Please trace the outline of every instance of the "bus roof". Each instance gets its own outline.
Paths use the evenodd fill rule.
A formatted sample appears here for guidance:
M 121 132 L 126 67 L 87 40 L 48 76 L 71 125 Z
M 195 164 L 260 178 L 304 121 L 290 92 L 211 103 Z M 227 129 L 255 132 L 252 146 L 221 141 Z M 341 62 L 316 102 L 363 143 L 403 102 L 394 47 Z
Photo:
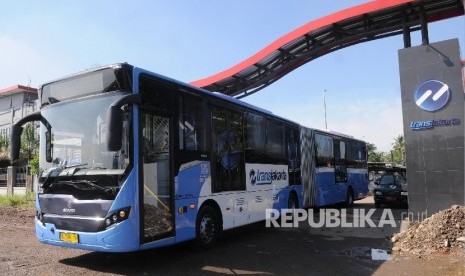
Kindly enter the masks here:
M 188 88 L 202 94 L 225 101 L 232 103 L 238 106 L 242 107 L 273 117 L 292 124 L 299 125 L 298 123 L 283 117 L 274 114 L 270 111 L 256 106 L 248 103 L 227 95 L 217 92 L 212 92 L 184 82 L 167 77 L 163 75 L 146 70 L 142 68 L 137 68 L 151 74 L 156 77 L 183 87 Z M 134 69 L 138 67 L 133 66 Z
M 363 140 L 357 139 L 352 136 L 332 131 L 315 129 L 300 125 L 299 123 L 293 121 L 274 114 L 270 111 L 256 106 L 248 103 L 227 95 L 217 92 L 212 92 L 175 79 L 156 73 L 150 71 L 145 69 L 134 66 L 127 63 L 116 63 L 110 65 L 102 66 L 83 71 L 60 78 L 54 80 L 43 84 L 40 87 L 41 91 L 44 85 L 46 85 L 82 75 L 106 69 L 113 68 L 123 68 L 123 67 L 140 70 L 162 80 L 175 84 L 188 89 L 193 90 L 200 94 L 201 94 L 228 102 L 241 107 L 261 113 L 265 115 L 273 117 L 292 124 L 298 125 L 305 128 L 313 130 L 318 132 L 325 133 L 336 136 L 343 137 L 364 142 Z
M 356 138 L 353 136 L 338 132 L 332 130 L 328 130 L 312 129 L 318 132 L 335 136 L 346 138 L 348 139 L 357 141 L 361 142 L 366 143 L 366 142 L 360 139 Z

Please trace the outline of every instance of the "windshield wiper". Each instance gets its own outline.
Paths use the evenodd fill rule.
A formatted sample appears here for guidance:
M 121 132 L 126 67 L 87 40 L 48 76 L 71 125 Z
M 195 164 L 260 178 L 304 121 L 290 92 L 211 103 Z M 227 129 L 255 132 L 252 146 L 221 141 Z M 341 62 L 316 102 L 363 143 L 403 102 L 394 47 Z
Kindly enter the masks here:
M 59 100 L 54 97 L 48 97 L 47 100 L 47 102 L 42 103 L 42 106 L 48 105 L 60 102 Z
M 53 185 L 57 184 L 62 185 L 70 185 L 76 188 L 77 188 L 83 184 L 84 184 L 98 190 L 105 192 L 105 193 L 110 195 L 114 193 L 114 188 L 112 187 L 105 187 L 88 180 L 78 180 L 76 181 L 61 181 L 53 183 L 51 184 Z
M 81 164 L 77 164 L 66 166 L 64 166 L 64 169 L 79 167 L 88 165 L 88 163 L 79 163 Z
M 48 97 L 47 100 L 49 104 L 52 104 L 60 102 L 59 100 L 54 97 Z
M 54 177 L 58 176 L 58 175 L 63 169 L 63 167 L 52 167 L 46 171 L 47 175 L 46 173 L 45 179 L 42 184 L 41 187 L 41 188 L 45 189 L 49 187 L 49 186 L 53 183 L 48 181 L 51 181 L 52 177 Z M 52 175 L 53 173 L 53 176 Z
M 85 184 L 93 188 L 96 188 L 100 190 L 106 191 L 109 188 L 104 187 L 93 182 L 88 180 L 80 180 L 78 181 L 60 181 L 56 183 L 61 184 L 67 184 L 74 185 Z
M 81 163 L 83 164 L 78 164 L 67 166 L 59 166 L 53 167 L 49 169 L 44 181 L 43 182 L 41 186 L 41 188 L 45 189 L 51 186 L 52 182 L 48 182 L 51 181 L 52 177 L 57 177 L 63 170 L 76 167 L 83 166 L 87 165 L 87 163 Z

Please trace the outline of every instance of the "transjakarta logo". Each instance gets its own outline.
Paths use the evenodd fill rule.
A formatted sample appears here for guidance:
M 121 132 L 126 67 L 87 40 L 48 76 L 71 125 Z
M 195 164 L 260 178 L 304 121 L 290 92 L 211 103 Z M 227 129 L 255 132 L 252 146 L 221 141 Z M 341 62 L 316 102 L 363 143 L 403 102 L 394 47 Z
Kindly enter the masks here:
M 431 120 L 425 121 L 412 121 L 410 125 L 411 130 L 416 130 L 431 129 L 435 127 L 450 126 L 460 125 L 461 121 L 457 118 L 454 118 L 450 119 Z
M 288 166 L 286 165 L 262 164 L 258 163 L 245 163 L 245 174 L 247 190 L 254 191 L 258 191 L 262 190 L 265 186 L 269 185 L 274 189 L 280 189 L 285 187 L 289 185 Z
M 422 109 L 429 112 L 434 112 L 439 110 L 443 108 L 447 105 L 450 100 L 451 92 L 448 85 L 440 81 L 436 80 L 428 80 L 421 84 L 417 89 L 414 94 L 414 99 L 417 106 Z M 411 121 L 410 126 L 411 130 L 420 130 L 431 129 L 435 127 L 455 126 L 461 124 L 461 120 L 457 118 L 446 118 L 448 119 L 443 119 L 420 121 Z
M 263 171 L 251 169 L 249 173 L 249 180 L 252 185 L 265 185 L 270 184 L 274 181 L 279 181 L 288 179 L 287 178 L 287 172 L 285 171 L 280 172 L 278 171 L 271 170 L 267 171 Z
M 449 102 L 451 93 L 448 85 L 440 81 L 436 80 L 430 80 L 426 81 L 418 87 L 414 95 L 414 99 L 417 106 L 424 110 L 429 112 L 433 112 L 441 109 Z

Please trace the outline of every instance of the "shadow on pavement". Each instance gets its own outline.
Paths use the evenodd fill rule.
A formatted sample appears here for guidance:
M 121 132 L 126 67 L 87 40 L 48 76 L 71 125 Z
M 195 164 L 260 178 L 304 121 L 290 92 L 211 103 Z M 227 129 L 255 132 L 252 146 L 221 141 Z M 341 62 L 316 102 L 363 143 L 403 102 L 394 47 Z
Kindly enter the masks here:
M 222 274 L 233 275 L 372 275 L 384 262 L 372 260 L 371 249 L 384 249 L 390 252 L 391 246 L 389 239 L 391 233 L 398 231 L 400 227 L 368 228 L 330 228 L 313 229 L 307 225 L 303 225 L 296 228 L 267 228 L 264 222 L 225 232 L 224 236 L 215 247 L 207 251 L 200 252 L 192 250 L 189 243 L 163 248 L 141 252 L 118 254 L 99 253 L 93 252 L 59 261 L 67 265 L 85 268 L 100 272 L 128 275 L 218 275 Z M 347 216 L 353 214 L 355 209 L 370 211 L 374 204 L 360 202 L 355 204 L 353 208 L 347 209 Z M 396 221 L 400 221 L 402 212 L 406 209 L 391 209 Z M 373 219 L 380 219 L 384 209 L 374 210 Z

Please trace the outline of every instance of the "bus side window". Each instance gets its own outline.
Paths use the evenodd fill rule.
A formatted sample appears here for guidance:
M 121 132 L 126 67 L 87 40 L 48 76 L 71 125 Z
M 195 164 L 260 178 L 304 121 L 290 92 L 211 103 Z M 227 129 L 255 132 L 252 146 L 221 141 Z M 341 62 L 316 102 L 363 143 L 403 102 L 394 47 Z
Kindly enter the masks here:
M 266 131 L 267 135 L 266 148 L 269 159 L 274 161 L 279 160 L 284 160 L 286 157 L 286 151 L 284 143 L 284 128 L 283 124 L 277 121 L 272 119 L 268 119 L 266 123 Z
M 298 143 L 297 130 L 286 127 L 286 133 L 287 151 L 287 155 L 289 163 L 289 170 L 293 170 L 299 167 L 300 165 L 300 160 L 298 155 L 299 153 L 298 147 Z
M 212 109 L 212 153 L 216 162 L 213 165 L 215 173 L 215 184 L 213 188 L 214 192 L 237 190 L 245 190 L 244 173 L 244 157 L 243 153 L 244 149 L 243 140 L 243 116 L 241 113 L 214 106 Z
M 346 159 L 348 169 L 349 168 L 356 168 L 357 166 L 356 149 L 357 151 L 356 145 L 357 145 L 355 141 L 348 140 L 346 144 L 347 144 L 347 148 L 346 150 L 347 154 Z
M 366 144 L 362 143 L 358 143 L 360 150 L 360 157 L 359 166 L 360 168 L 364 168 L 366 166 L 367 158 Z
M 287 154 L 289 174 L 289 185 L 296 185 L 301 184 L 300 175 L 300 156 L 298 130 L 286 126 L 286 134 Z
M 246 162 L 255 163 L 264 163 L 266 156 L 266 131 L 265 124 L 266 120 L 263 116 L 251 113 L 247 113 L 246 116 L 245 138 L 246 138 L 245 146 L 246 156 Z
M 184 96 L 182 99 L 182 105 L 180 109 L 180 120 L 179 124 L 180 130 L 180 149 L 195 151 L 203 151 L 205 144 L 203 140 L 205 139 L 203 131 L 204 124 L 202 104 L 201 100 L 188 96 Z
M 139 82 L 139 92 L 142 96 L 142 106 L 147 108 L 154 109 L 164 112 L 171 113 L 173 109 L 173 88 L 171 83 L 164 82 L 146 75 L 141 75 Z
M 333 144 L 333 140 L 332 138 L 325 135 L 317 134 L 315 134 L 315 145 L 316 155 L 315 153 L 316 159 L 316 167 L 334 167 L 334 157 Z
M 344 141 L 338 140 L 334 140 L 334 149 L 335 155 L 338 154 L 335 157 L 335 176 L 336 182 L 343 182 L 347 181 L 346 152 L 346 145 Z

